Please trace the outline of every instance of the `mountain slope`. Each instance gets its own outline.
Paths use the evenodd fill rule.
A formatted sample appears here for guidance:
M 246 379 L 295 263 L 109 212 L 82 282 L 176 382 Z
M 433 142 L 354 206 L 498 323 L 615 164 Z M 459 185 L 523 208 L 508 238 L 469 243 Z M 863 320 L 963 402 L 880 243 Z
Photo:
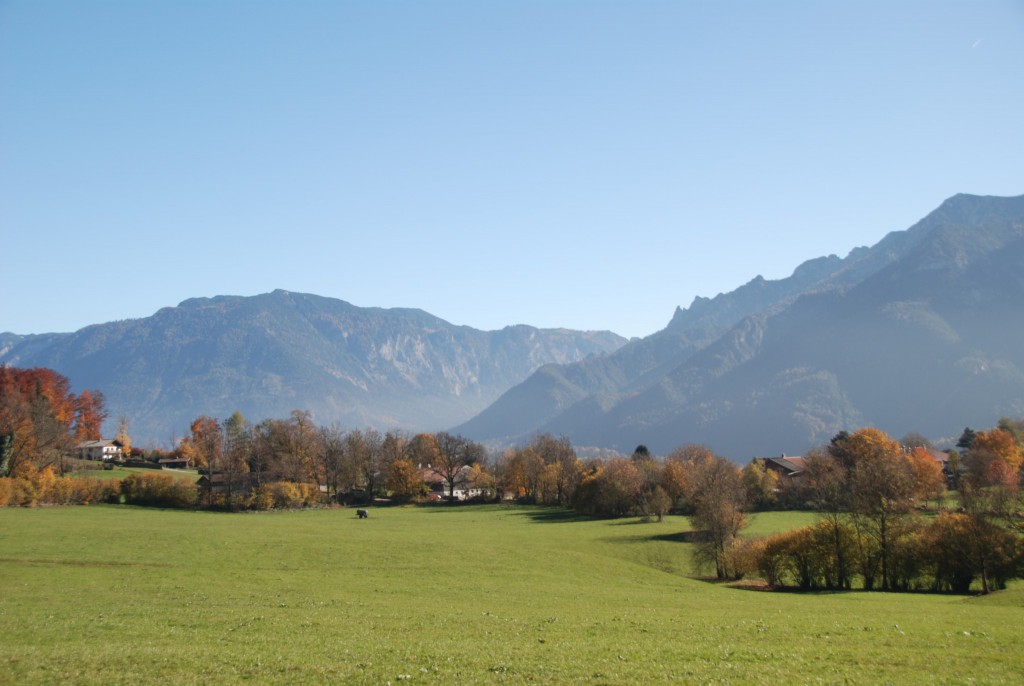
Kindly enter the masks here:
M 293 409 L 310 410 L 319 423 L 339 422 L 351 426 L 400 427 L 412 430 L 446 428 L 474 414 L 537 368 L 548 363 L 568 363 L 617 349 L 626 340 L 610 332 L 581 332 L 513 326 L 492 333 L 456 326 L 420 310 L 360 308 L 343 301 L 311 295 L 279 291 L 254 297 L 222 296 L 189 300 L 145 318 L 90 326 L 72 334 L 37 336 L 2 335 L 0 364 L 52 367 L 69 377 L 77 387 L 99 388 L 105 393 L 112 417 L 127 415 L 137 441 L 167 442 L 173 434 L 183 432 L 192 418 L 203 413 L 224 418 L 237 409 L 253 420 L 287 415 Z
M 843 430 L 871 423 L 901 435 L 911 430 L 934 436 L 949 435 L 967 423 L 990 424 L 1002 414 L 1024 415 L 1023 356 L 1016 345 L 1023 321 L 1024 198 L 986 198 L 959 194 L 907 231 L 889 234 L 874 247 L 854 250 L 845 260 L 831 257 L 805 263 L 790 278 L 772 282 L 756 279 L 730 294 L 695 301 L 688 310 L 678 310 L 667 329 L 598 360 L 541 370 L 460 428 L 476 438 L 518 438 L 536 430 L 568 435 L 576 443 L 629 450 L 640 442 L 662 452 L 686 442 L 703 442 L 740 460 L 754 455 L 801 451 Z M 646 368 L 615 377 L 605 371 L 674 334 L 676 346 L 661 345 L 662 357 L 648 360 Z M 554 382 L 579 378 L 616 379 L 601 386 L 578 384 L 561 404 L 551 401 Z M 517 407 L 533 407 L 532 423 L 516 420 Z

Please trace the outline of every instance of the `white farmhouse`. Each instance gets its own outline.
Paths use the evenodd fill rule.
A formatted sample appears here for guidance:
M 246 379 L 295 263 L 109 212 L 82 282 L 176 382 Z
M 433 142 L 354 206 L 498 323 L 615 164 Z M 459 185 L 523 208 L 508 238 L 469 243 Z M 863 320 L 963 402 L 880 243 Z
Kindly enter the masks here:
M 80 443 L 75 448 L 76 454 L 79 459 L 108 461 L 123 459 L 123 454 L 122 445 L 119 441 L 110 439 L 101 439 Z

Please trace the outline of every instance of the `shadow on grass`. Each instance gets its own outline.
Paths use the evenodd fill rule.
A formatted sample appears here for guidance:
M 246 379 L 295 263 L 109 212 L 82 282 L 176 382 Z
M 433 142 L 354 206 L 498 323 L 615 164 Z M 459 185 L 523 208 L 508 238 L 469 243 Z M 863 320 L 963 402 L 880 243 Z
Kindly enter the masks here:
M 559 508 L 541 508 L 537 507 L 522 511 L 513 511 L 512 514 L 525 517 L 536 523 L 545 523 L 549 524 L 562 523 L 571 523 L 589 521 L 594 519 L 570 510 Z
M 603 539 L 611 543 L 634 544 L 659 541 L 663 542 L 684 543 L 696 543 L 701 541 L 701 532 L 692 531 L 675 532 L 650 535 L 616 536 Z

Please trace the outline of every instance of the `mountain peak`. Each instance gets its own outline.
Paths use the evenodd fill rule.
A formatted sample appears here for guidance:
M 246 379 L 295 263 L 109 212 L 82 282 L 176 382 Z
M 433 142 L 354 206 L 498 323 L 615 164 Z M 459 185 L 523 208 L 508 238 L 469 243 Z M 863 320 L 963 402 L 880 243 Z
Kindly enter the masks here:
M 667 329 L 629 344 L 598 361 L 542 369 L 466 425 L 475 439 L 527 436 L 538 431 L 567 436 L 576 444 L 626 450 L 641 442 L 661 452 L 694 440 L 741 461 L 757 454 L 801 451 L 826 441 L 838 431 L 870 424 L 899 435 L 913 430 L 937 439 L 965 424 L 980 424 L 1024 412 L 1024 353 L 1016 342 L 1024 336 L 1024 280 L 1020 276 L 1024 243 L 1024 196 L 1009 198 L 960 194 L 948 199 L 909 229 L 892 232 L 872 246 L 853 249 L 845 259 L 830 255 L 803 262 L 788 278 L 768 280 L 758 276 L 733 291 L 710 298 L 697 296 L 688 308 L 677 307 Z

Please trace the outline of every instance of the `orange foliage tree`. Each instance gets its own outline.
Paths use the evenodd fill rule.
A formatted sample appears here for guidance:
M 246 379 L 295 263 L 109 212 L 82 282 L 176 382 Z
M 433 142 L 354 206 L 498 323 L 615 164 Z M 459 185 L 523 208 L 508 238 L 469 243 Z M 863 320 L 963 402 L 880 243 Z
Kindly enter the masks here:
M 937 499 L 941 497 L 946 487 L 946 480 L 940 464 L 931 454 L 927 448 L 917 447 L 910 452 L 908 458 L 914 474 L 914 493 L 917 498 L 922 500 Z
M 988 431 L 980 431 L 976 433 L 966 456 L 967 464 L 973 475 L 982 479 L 990 469 L 993 462 L 998 461 L 1003 462 L 1010 472 L 1020 471 L 1024 458 L 1012 432 L 999 428 Z
M 15 472 L 23 465 L 31 463 L 40 468 L 52 465 L 62 472 L 64 456 L 68 454 L 73 444 L 79 411 L 84 402 L 70 391 L 71 384 L 68 379 L 51 369 L 40 368 L 22 369 L 11 367 L 0 367 L 0 437 L 8 436 L 6 449 L 0 459 L 0 476 Z M 88 398 L 88 405 L 101 424 L 105 415 L 102 394 L 86 390 L 81 396 Z
M 102 425 L 107 417 L 107 412 L 104 407 L 104 397 L 99 391 L 93 392 L 85 389 L 75 403 L 75 415 L 74 436 L 75 440 L 80 442 L 85 441 L 100 440 L 102 436 Z

